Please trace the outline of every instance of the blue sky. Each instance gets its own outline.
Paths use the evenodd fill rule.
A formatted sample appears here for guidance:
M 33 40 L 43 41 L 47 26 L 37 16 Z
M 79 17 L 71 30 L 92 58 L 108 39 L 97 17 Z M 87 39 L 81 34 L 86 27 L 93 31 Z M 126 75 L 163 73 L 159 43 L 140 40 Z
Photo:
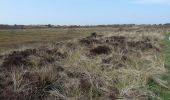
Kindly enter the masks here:
M 139 24 L 150 24 L 169 23 L 170 21 L 170 0 L 0 0 L 0 24 L 46 24 L 67 25 L 86 25 L 107 24 L 132 24 L 130 23 Z

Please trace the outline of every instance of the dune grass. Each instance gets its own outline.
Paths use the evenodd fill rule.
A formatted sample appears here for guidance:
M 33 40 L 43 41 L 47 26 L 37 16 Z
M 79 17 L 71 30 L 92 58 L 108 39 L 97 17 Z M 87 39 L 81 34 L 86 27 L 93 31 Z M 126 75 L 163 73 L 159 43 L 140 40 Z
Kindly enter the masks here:
M 156 88 L 158 87 L 162 88 L 162 87 L 166 88 L 165 82 L 160 78 L 165 72 L 164 63 L 164 57 L 160 51 L 159 47 L 160 35 L 158 38 L 155 33 L 151 34 L 142 34 L 138 35 L 134 34 L 126 35 L 122 33 L 122 35 L 119 34 L 111 36 L 95 37 L 90 37 L 66 41 L 55 44 L 50 44 L 46 47 L 40 48 L 33 50 L 18 51 L 17 53 L 13 53 L 12 59 L 15 61 L 11 62 L 11 56 L 3 60 L 2 66 L 5 70 L 1 71 L 8 75 L 13 84 L 8 86 L 2 85 L 6 88 L 11 87 L 10 93 L 5 88 L 3 93 L 5 94 L 0 97 L 5 98 L 12 92 L 13 96 L 8 96 L 11 98 L 21 98 L 30 97 L 36 100 L 39 98 L 41 100 L 47 98 L 49 99 L 53 97 L 56 98 L 58 97 L 63 99 L 61 100 L 75 100 L 79 99 L 92 100 L 114 99 L 133 100 L 146 100 L 149 98 L 159 99 L 161 93 L 154 93 Z M 149 88 L 148 83 L 152 80 L 157 87 L 153 86 Z M 26 96 L 19 95 L 23 92 Z M 113 45 L 118 42 L 117 46 Z M 19 60 L 15 60 L 20 56 Z M 7 73 L 7 69 L 11 73 Z M 31 94 L 28 90 L 32 90 Z M 38 86 L 38 91 L 35 90 Z M 4 76 L 1 78 L 5 80 Z
M 167 84 L 167 88 L 162 87 L 157 85 L 153 82 L 150 82 L 150 89 L 156 93 L 154 94 L 157 94 L 160 98 L 162 100 L 169 100 L 170 98 L 170 43 L 169 39 L 170 33 L 166 33 L 168 34 L 165 34 L 165 38 L 162 42 L 164 45 L 164 52 L 163 52 L 165 56 L 165 68 L 167 69 L 166 74 L 163 75 L 162 78 L 164 80 L 168 83 L 165 84 Z
M 71 39 L 76 38 L 80 38 L 81 42 L 77 39 L 78 40 L 71 40 L 49 45 L 44 48 L 37 48 L 35 54 L 32 49 L 28 57 L 23 57 L 21 60 L 21 65 L 23 62 L 23 66 L 17 65 L 17 68 L 15 70 L 11 70 L 10 69 L 11 73 L 6 73 L 4 69 L 3 73 L 10 74 L 8 77 L 12 80 L 13 84 L 9 86 L 12 92 L 17 100 L 17 94 L 20 98 L 20 93 L 24 92 L 26 95 L 28 91 L 28 94 L 33 98 L 37 98 L 45 96 L 49 99 L 53 97 L 58 97 L 64 99 L 76 100 L 78 98 L 87 98 L 87 100 L 96 100 L 109 98 L 139 100 L 144 100 L 150 98 L 154 100 L 160 99 L 165 100 L 169 100 L 170 96 L 169 88 L 170 80 L 170 41 L 167 39 L 170 34 L 166 34 L 166 38 L 161 42 L 165 45 L 164 54 L 155 48 L 159 47 L 160 43 L 162 34 L 158 34 L 153 32 L 149 34 L 144 32 L 141 34 L 130 32 L 120 34 L 114 34 L 115 36 L 111 36 L 92 38 L 81 38 L 90 35 L 90 33 L 98 31 L 97 29 L 36 29 L 28 29 L 26 30 L 0 30 L 0 50 L 1 52 L 3 47 L 6 50 L 13 48 L 11 45 L 16 46 L 23 44 L 27 46 L 27 44 L 52 42 Z M 90 51 L 98 47 L 104 47 L 100 45 L 106 46 L 112 51 L 107 54 L 94 54 Z M 26 59 L 28 63 L 32 64 L 29 66 L 25 65 L 22 59 Z M 36 87 L 39 87 L 39 91 L 36 91 L 37 95 L 33 95 Z M 23 52 L 19 51 L 17 56 L 22 56 Z M 32 90 L 34 92 L 30 95 L 28 90 Z M 107 32 L 107 30 L 102 30 L 101 28 L 100 32 Z M 118 41 L 118 47 L 113 45 Z M 7 90 L 7 94 L 3 95 L 6 97 L 9 95 Z M 2 66 L 6 68 L 5 63 L 4 62 Z M 86 43 L 82 44 L 82 39 Z M 164 82 L 165 79 L 168 83 Z M 2 74 L 1 76 L 6 76 Z M 163 73 L 165 75 L 162 77 Z M 126 48 L 122 47 L 126 46 Z M 8 65 L 9 62 L 6 63 Z M 168 69 L 167 71 L 165 67 Z M 25 97 L 21 95 L 21 97 Z M 147 49 L 149 50 L 142 50 Z

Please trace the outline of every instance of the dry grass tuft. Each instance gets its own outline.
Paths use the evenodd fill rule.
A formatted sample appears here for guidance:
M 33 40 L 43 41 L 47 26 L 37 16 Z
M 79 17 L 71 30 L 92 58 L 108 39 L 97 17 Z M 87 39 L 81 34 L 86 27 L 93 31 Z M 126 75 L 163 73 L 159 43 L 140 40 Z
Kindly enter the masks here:
M 162 74 L 166 73 L 166 69 L 164 67 L 164 58 L 161 52 L 161 45 L 160 43 L 161 39 L 156 35 L 146 34 L 148 35 L 142 34 L 138 35 L 133 33 L 134 34 L 128 35 L 123 34 L 108 36 L 99 36 L 94 32 L 90 37 L 51 44 L 47 46 L 42 46 L 36 49 L 28 49 L 20 51 L 15 51 L 5 55 L 1 58 L 5 58 L 2 61 L 1 68 L 2 75 L 0 75 L 0 80 L 5 80 L 4 82 L 0 81 L 1 89 L 0 99 L 11 100 L 9 99 L 18 100 L 26 99 L 29 100 L 54 100 L 52 99 L 61 100 L 100 100 L 107 99 L 105 100 L 126 99 L 135 99 L 142 100 L 150 98 L 159 98 L 158 96 L 148 89 L 148 84 L 150 81 L 154 81 L 162 87 L 166 88 L 166 82 L 160 79 Z

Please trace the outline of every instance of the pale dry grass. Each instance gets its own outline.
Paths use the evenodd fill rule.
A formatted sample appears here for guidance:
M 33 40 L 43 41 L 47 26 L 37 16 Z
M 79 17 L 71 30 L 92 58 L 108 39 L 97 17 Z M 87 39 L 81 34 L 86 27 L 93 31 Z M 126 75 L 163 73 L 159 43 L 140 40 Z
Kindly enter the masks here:
M 125 53 L 121 48 L 116 48 L 111 45 L 107 45 L 106 43 L 100 44 L 95 43 L 90 46 L 85 46 L 79 43 L 79 40 L 71 40 L 69 41 L 65 41 L 55 44 L 50 44 L 44 47 L 34 55 L 30 56 L 31 61 L 34 66 L 32 68 L 20 71 L 13 70 L 11 74 L 13 84 L 13 88 L 14 92 L 27 91 L 27 89 L 32 89 L 33 92 L 35 88 L 34 85 L 30 88 L 26 87 L 33 83 L 39 86 L 41 92 L 36 93 L 41 96 L 48 100 L 52 99 L 71 100 L 97 100 L 110 99 L 137 100 L 145 100 L 149 98 L 155 98 L 160 99 L 158 95 L 148 89 L 148 82 L 153 81 L 164 88 L 167 88 L 166 81 L 162 80 L 161 79 L 162 74 L 166 73 L 166 69 L 164 67 L 164 56 L 161 51 L 155 51 L 154 49 L 144 50 L 140 50 L 132 49 L 133 52 L 129 52 Z M 104 42 L 106 37 L 117 36 L 122 36 L 126 37 L 127 41 L 139 41 L 148 38 L 152 41 L 148 41 L 155 47 L 160 48 L 160 42 L 164 37 L 159 33 L 143 33 L 139 34 L 134 32 L 131 33 L 125 32 L 110 34 L 98 39 Z M 94 55 L 89 52 L 90 50 L 104 44 L 108 46 L 112 51 L 108 54 Z M 53 50 L 57 50 L 61 55 L 66 53 L 66 57 L 62 59 L 55 59 L 55 61 L 51 63 L 45 62 L 45 64 L 39 67 L 39 63 L 42 58 L 40 56 L 44 59 L 49 58 L 55 58 L 57 53 Z M 29 81 L 24 81 L 23 76 L 28 72 L 31 76 L 35 76 L 34 82 L 30 78 Z M 111 58 L 110 63 L 103 63 L 102 61 L 107 58 Z M 129 60 L 122 60 L 125 56 Z M 124 48 L 128 50 L 132 48 L 126 47 Z M 50 54 L 46 51 L 55 52 Z

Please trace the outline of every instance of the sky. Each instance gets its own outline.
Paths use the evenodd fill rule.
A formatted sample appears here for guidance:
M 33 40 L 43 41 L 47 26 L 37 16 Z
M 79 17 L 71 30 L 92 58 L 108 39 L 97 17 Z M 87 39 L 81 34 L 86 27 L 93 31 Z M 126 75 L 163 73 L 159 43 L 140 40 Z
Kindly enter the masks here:
M 0 0 L 0 24 L 26 24 L 24 25 L 31 24 L 44 24 L 65 25 L 82 25 L 115 24 L 149 24 L 170 23 L 170 0 Z

